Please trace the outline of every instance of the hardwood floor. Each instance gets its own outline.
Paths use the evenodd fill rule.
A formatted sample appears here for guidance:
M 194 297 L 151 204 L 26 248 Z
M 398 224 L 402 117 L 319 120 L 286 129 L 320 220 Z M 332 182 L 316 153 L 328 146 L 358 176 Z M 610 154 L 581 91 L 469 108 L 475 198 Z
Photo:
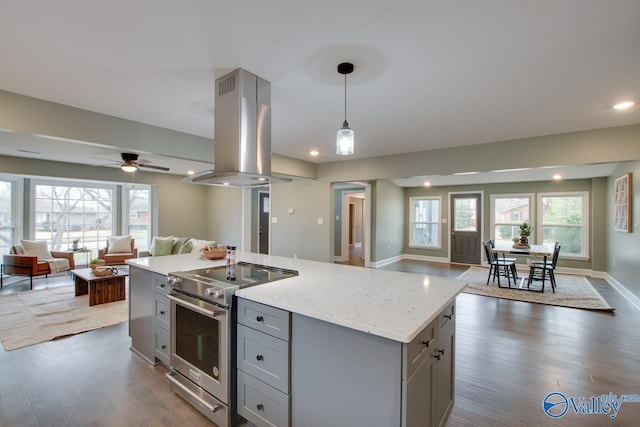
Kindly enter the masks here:
M 446 426 L 640 426 L 640 403 L 623 403 L 617 416 L 574 414 L 572 410 L 561 418 L 554 420 L 543 413 L 542 400 L 548 393 L 559 391 L 570 397 L 589 397 L 607 394 L 640 394 L 640 313 L 602 279 L 590 279 L 594 286 L 616 310 L 614 314 L 540 305 L 465 294 L 457 297 L 456 360 L 456 404 Z M 170 391 L 161 366 L 153 367 L 130 351 L 127 323 L 9 352 L 0 349 L 0 426 L 212 426 L 207 419 Z M 467 266 L 409 261 L 403 261 L 384 267 L 392 270 L 455 277 L 466 270 Z

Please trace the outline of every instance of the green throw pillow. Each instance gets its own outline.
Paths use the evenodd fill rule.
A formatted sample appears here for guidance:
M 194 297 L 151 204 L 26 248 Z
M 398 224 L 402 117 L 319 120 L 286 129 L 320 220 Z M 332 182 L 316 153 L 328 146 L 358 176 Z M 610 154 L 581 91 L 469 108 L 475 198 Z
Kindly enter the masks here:
M 185 243 L 179 248 L 178 253 L 179 254 L 186 254 L 191 253 L 193 246 L 193 244 L 189 241 L 188 241 Z
M 156 240 L 152 246 L 152 250 L 151 255 L 155 257 L 156 256 L 172 255 L 171 254 L 173 246 L 173 242 L 172 238 L 167 240 Z

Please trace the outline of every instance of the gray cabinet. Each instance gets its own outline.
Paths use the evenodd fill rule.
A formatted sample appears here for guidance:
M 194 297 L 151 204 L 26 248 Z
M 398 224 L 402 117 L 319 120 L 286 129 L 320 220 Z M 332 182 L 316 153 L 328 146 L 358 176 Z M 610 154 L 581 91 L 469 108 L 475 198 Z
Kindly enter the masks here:
M 402 343 L 293 313 L 291 323 L 291 424 L 295 426 L 316 427 L 351 425 L 365 425 L 369 427 L 419 427 L 442 426 L 446 422 L 453 404 L 453 389 L 454 339 L 455 321 L 454 316 L 455 302 L 447 307 L 409 343 Z
M 237 353 L 237 412 L 256 426 L 285 427 L 290 426 L 290 312 L 250 301 L 238 297 Z
M 129 334 L 131 338 L 131 349 L 153 364 L 161 362 L 168 366 L 170 352 L 169 343 L 170 317 L 169 304 L 167 296 L 169 289 L 166 276 L 151 272 L 134 266 L 130 266 L 129 297 Z
M 153 330 L 154 334 L 155 350 L 154 354 L 156 359 L 166 366 L 170 367 L 170 323 L 171 319 L 170 304 L 168 297 L 169 289 L 166 276 L 156 274 L 154 278 L 154 299 L 155 303 L 154 307 Z
M 403 407 L 403 427 L 440 427 L 445 425 L 453 406 L 454 395 L 455 315 L 455 302 L 446 307 L 432 323 L 427 327 L 410 343 L 405 345 L 406 385 L 403 381 L 403 393 L 405 400 Z
M 437 391 L 434 396 L 434 426 L 444 426 L 449 416 L 454 404 L 455 365 L 455 304 L 453 303 L 440 314 L 440 327 L 438 333 L 438 344 L 435 350 L 434 355 L 436 360 L 435 365 L 435 387 Z

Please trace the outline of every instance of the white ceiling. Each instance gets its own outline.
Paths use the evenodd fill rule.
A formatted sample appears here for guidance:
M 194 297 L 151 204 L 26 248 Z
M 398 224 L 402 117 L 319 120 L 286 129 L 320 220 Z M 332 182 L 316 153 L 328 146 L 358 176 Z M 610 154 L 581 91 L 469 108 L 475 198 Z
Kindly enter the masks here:
M 0 89 L 205 137 L 213 138 L 213 81 L 240 66 L 272 82 L 272 152 L 319 163 L 345 159 L 335 154 L 335 134 L 344 119 L 344 78 L 336 72 L 337 63 L 351 61 L 356 69 L 348 78 L 348 121 L 356 133 L 356 158 L 361 158 L 640 123 L 640 106 L 618 113 L 610 107 L 620 100 L 640 101 L 640 6 L 639 0 L 545 0 L 529 1 L 497 0 L 424 1 L 404 0 L 377 2 L 358 0 L 293 1 L 219 0 L 77 2 L 68 0 L 3 0 L 0 16 Z M 116 160 L 126 147 L 91 147 L 65 154 L 65 161 L 92 164 L 91 156 Z M 16 154 L 16 143 L 31 136 L 1 134 L 0 154 L 38 156 L 27 153 Z M 155 164 L 178 160 L 155 158 L 153 153 L 141 153 Z M 317 159 L 308 155 L 312 148 L 321 152 Z M 50 159 L 53 153 L 40 153 Z

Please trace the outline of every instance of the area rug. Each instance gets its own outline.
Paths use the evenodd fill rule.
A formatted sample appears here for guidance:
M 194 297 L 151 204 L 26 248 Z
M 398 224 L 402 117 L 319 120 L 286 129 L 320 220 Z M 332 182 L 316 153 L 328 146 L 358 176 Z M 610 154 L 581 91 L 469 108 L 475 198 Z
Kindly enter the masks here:
M 566 307 L 594 310 L 609 311 L 614 310 L 594 288 L 584 276 L 560 274 L 556 274 L 556 293 L 552 292 L 550 282 L 546 283 L 544 293 L 516 289 L 498 288 L 497 282 L 489 281 L 489 286 L 486 285 L 489 268 L 472 267 L 457 278 L 468 282 L 468 287 L 462 292 L 473 294 L 513 300 Z M 506 279 L 501 279 L 501 285 L 506 286 Z M 539 281 L 534 284 L 539 288 Z M 528 274 L 529 271 L 518 274 Z
M 128 321 L 128 300 L 89 306 L 88 295 L 75 297 L 75 286 L 60 286 L 8 294 L 0 295 L 0 339 L 5 350 L 8 351 L 48 341 L 61 337 L 80 333 Z

